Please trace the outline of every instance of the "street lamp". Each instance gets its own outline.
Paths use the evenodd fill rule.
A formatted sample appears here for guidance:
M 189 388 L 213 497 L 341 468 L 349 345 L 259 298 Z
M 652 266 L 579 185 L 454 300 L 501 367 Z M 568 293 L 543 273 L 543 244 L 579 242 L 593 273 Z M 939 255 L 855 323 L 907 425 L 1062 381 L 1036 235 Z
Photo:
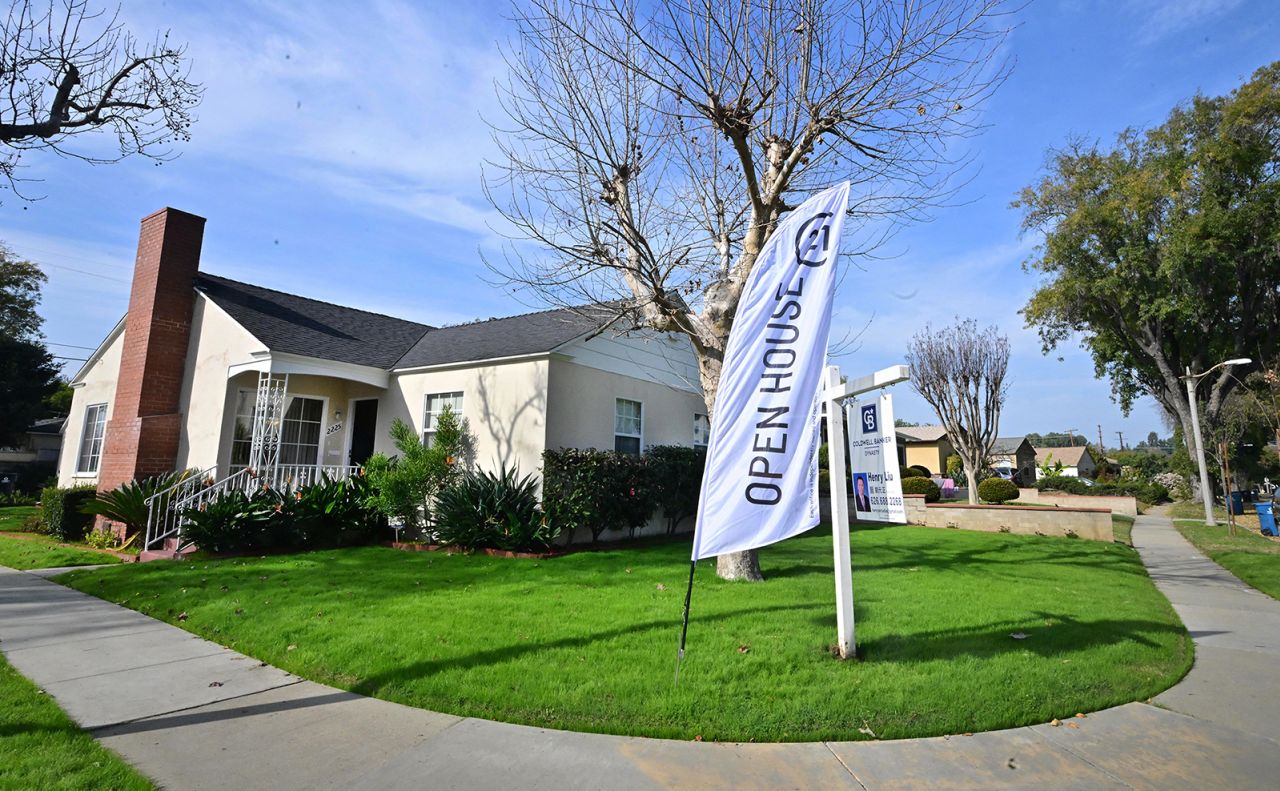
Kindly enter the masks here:
M 1252 362 L 1251 358 L 1238 358 L 1221 362 L 1198 374 L 1193 375 L 1189 366 L 1185 368 L 1186 374 L 1183 378 L 1186 382 L 1194 439 L 1197 449 L 1197 459 L 1201 484 L 1201 490 L 1205 513 L 1205 524 L 1215 527 L 1217 523 L 1213 514 L 1211 488 L 1199 422 L 1195 388 L 1201 378 L 1221 367 L 1248 364 Z M 1230 491 L 1224 494 L 1228 509 L 1230 509 Z

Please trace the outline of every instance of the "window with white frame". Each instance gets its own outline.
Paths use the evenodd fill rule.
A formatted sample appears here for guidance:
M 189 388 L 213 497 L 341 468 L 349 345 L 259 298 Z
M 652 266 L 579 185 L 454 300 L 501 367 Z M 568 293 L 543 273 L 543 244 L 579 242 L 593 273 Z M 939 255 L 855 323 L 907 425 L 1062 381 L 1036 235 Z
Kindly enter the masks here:
M 640 455 L 642 448 L 643 411 L 641 402 L 618 398 L 615 403 L 615 451 L 635 455 Z
M 320 444 L 323 431 L 324 403 L 322 399 L 298 397 L 290 397 L 288 406 L 282 419 L 279 453 L 279 464 L 317 465 L 320 460 Z
M 708 415 L 695 413 L 693 424 L 693 445 L 696 447 L 707 447 L 709 440 L 709 433 L 710 429 Z
M 254 390 L 242 389 L 237 393 L 230 459 L 230 468 L 233 473 L 247 467 L 250 463 L 256 394 Z
M 96 473 L 99 466 L 104 438 L 105 430 L 107 403 L 89 405 L 86 409 L 85 418 L 77 463 L 77 473 Z
M 438 425 L 438 418 L 447 406 L 456 418 L 461 420 L 463 413 L 463 392 L 454 392 L 427 394 L 425 398 L 423 442 L 426 447 L 430 447 L 434 440 Z
M 323 431 L 324 399 L 295 396 L 289 396 L 281 427 L 278 463 L 283 464 L 314 465 L 320 462 L 320 447 Z M 232 472 L 245 468 L 250 464 L 256 391 L 243 389 L 237 393 L 231 450 L 230 467 Z

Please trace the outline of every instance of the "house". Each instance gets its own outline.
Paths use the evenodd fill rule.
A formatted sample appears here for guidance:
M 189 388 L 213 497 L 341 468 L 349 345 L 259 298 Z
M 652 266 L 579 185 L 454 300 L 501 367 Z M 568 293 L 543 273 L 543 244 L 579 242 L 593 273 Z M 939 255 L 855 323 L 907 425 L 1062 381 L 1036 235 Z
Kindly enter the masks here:
M 1090 452 L 1089 448 L 1085 446 L 1076 446 L 1072 447 L 1035 448 L 1036 464 L 1040 468 L 1059 463 L 1063 465 L 1059 475 L 1070 477 L 1093 478 L 1097 475 L 1097 465 Z M 1045 477 L 1037 469 L 1038 477 Z
M 597 447 L 639 454 L 648 446 L 706 444 L 708 427 L 694 353 L 685 338 L 650 332 L 614 334 L 600 309 L 550 310 L 448 327 L 437 327 L 257 286 L 198 271 L 205 219 L 166 208 L 143 219 L 128 311 L 71 381 L 74 395 L 58 477 L 61 485 L 92 484 L 103 490 L 137 478 L 195 467 L 216 480 L 240 474 L 264 460 L 302 476 L 323 470 L 346 475 L 376 452 L 396 453 L 388 433 L 395 418 L 407 422 L 429 442 L 438 416 L 446 405 L 461 415 L 472 442 L 473 464 L 489 471 L 505 466 L 536 474 L 544 449 Z
M 900 451 L 901 466 L 918 466 L 928 470 L 931 475 L 943 475 L 946 471 L 946 459 L 956 453 L 947 436 L 945 428 L 940 425 L 925 425 L 921 426 L 900 426 L 896 428 L 896 436 Z
M 8 493 L 20 488 L 29 491 L 40 485 L 52 475 L 56 467 L 62 443 L 62 429 L 66 418 L 59 417 L 38 420 L 25 431 L 14 446 L 0 447 L 0 493 Z
M 1022 485 L 1030 485 L 1036 478 L 1036 451 L 1023 435 L 1014 437 L 997 437 L 993 443 L 990 453 L 990 467 L 1003 477 L 1012 478 Z

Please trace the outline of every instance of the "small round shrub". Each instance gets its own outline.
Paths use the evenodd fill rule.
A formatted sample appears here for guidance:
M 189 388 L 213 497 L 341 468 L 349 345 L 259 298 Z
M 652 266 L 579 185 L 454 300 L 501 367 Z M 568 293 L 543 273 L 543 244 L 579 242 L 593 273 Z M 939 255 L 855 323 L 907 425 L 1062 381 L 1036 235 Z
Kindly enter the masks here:
M 1066 476 L 1047 476 L 1035 482 L 1035 488 L 1042 491 L 1047 490 L 1059 491 L 1073 494 L 1084 495 L 1089 493 L 1092 488 L 1077 478 Z
M 977 486 L 977 492 L 980 499 L 984 501 L 998 504 L 1017 499 L 1020 495 L 1019 489 L 1015 483 L 1004 478 L 992 477 L 984 480 Z
M 927 477 L 920 476 L 906 477 L 901 483 L 903 494 L 924 494 L 926 503 L 934 503 L 939 501 L 941 497 L 941 490 L 937 483 Z
M 906 469 L 913 474 L 908 477 L 922 477 L 929 478 L 932 474 L 930 470 L 920 465 L 911 465 Z

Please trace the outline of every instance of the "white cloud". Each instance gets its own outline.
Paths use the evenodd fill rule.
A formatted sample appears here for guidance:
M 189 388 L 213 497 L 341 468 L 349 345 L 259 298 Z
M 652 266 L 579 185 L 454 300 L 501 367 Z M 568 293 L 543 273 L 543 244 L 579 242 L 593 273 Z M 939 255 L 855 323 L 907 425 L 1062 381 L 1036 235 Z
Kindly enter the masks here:
M 1137 43 L 1143 46 L 1153 44 L 1165 38 L 1202 24 L 1210 19 L 1232 11 L 1241 4 L 1242 0 L 1130 0 L 1129 6 L 1134 13 L 1144 18 L 1136 32 Z

